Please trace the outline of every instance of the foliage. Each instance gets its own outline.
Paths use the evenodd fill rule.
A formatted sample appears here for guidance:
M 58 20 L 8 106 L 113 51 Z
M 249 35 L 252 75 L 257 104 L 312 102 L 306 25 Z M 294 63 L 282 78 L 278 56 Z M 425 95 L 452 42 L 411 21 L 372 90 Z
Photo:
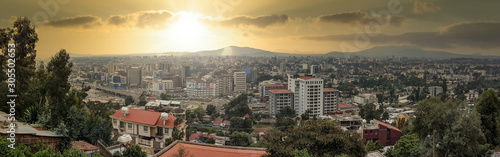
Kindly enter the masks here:
M 378 120 L 382 120 L 381 116 L 385 110 L 381 107 L 380 106 L 378 110 L 376 110 L 376 106 L 373 104 L 367 104 L 365 105 L 359 105 L 360 110 L 359 114 L 362 118 L 368 120 L 366 121 L 370 121 L 374 119 Z
M 282 131 L 286 131 L 287 130 L 295 127 L 297 123 L 296 122 L 294 119 L 290 118 L 279 118 L 274 125 L 274 127 L 278 130 Z
M 211 115 L 215 113 L 216 111 L 216 107 L 213 105 L 209 104 L 208 106 L 207 104 L 206 110 L 208 115 Z
M 246 147 L 251 145 L 252 143 L 251 136 L 244 132 L 240 132 L 236 131 L 235 132 L 231 132 L 233 133 L 229 135 L 230 140 L 228 144 L 228 145 L 237 146 L 242 146 Z
M 64 118 L 68 117 L 68 101 L 72 99 L 72 97 L 67 95 L 69 92 L 71 86 L 68 80 L 69 76 L 71 72 L 72 64 L 69 60 L 69 54 L 63 49 L 56 54 L 47 65 L 47 74 L 48 72 L 47 81 L 47 92 L 48 96 L 49 108 L 51 112 L 50 120 L 48 124 L 50 128 L 56 126 L 60 123 L 63 122 Z
M 232 132 L 236 131 L 240 131 L 250 133 L 253 131 L 252 126 L 253 123 L 252 120 L 253 119 L 247 118 L 234 117 L 230 119 L 230 123 L 231 123 L 229 130 Z
M 205 139 L 205 143 L 211 144 L 215 144 L 216 141 L 215 140 L 212 136 L 210 139 L 209 137 L 206 141 Z
M 123 156 L 126 157 L 145 157 L 147 156 L 146 152 L 142 151 L 142 149 L 137 145 L 133 145 L 129 147 L 124 151 L 123 152 Z
M 292 156 L 297 157 L 311 157 L 308 152 L 307 149 L 299 150 L 295 149 L 294 151 L 294 155 Z
M 267 151 L 271 154 L 267 156 L 292 156 L 294 150 L 298 150 L 307 149 L 311 156 L 333 156 L 345 153 L 351 156 L 364 156 L 365 151 L 363 142 L 359 134 L 351 132 L 344 131 L 333 122 L 317 120 L 315 121 L 302 121 L 300 126 L 289 130 L 283 131 L 274 130 L 269 132 L 264 138 L 267 142 Z
M 367 143 L 365 148 L 367 152 L 379 150 L 383 149 L 383 147 L 380 143 L 380 141 L 376 140 L 378 141 L 373 142 L 369 142 Z
M 401 136 L 401 137 L 397 142 L 392 150 L 390 150 L 387 154 L 387 156 L 394 157 L 404 156 L 407 157 L 417 157 L 421 156 L 423 149 L 419 138 L 417 134 L 408 134 Z
M 65 151 L 64 151 L 62 155 L 66 157 L 86 157 L 85 153 L 83 151 L 75 149 L 71 148 L 73 149 L 69 149 Z
M 120 151 L 116 151 L 114 152 L 112 157 L 125 157 L 123 155 Z
M 498 95 L 495 93 L 493 89 L 489 89 L 489 90 L 484 91 L 479 98 L 476 107 L 477 112 L 480 114 L 481 124 L 481 128 L 486 138 L 487 142 L 493 145 L 499 145 L 500 143 L 500 118 L 500 100 L 498 99 Z
M 292 108 L 289 106 L 287 106 L 283 108 L 280 112 L 280 113 L 277 114 L 276 117 L 279 118 L 283 117 L 292 118 L 296 117 L 296 111 Z
M 132 96 L 126 96 L 125 101 L 125 105 L 129 105 L 135 102 L 134 101 L 134 100 Z
M 309 120 L 310 115 L 311 111 L 312 110 L 306 110 L 305 113 L 304 112 L 301 116 L 301 120 Z
M 251 110 L 248 106 L 247 103 L 248 99 L 247 98 L 247 94 L 240 94 L 239 96 L 233 99 L 227 104 L 224 105 L 224 107 L 226 118 L 224 119 L 230 119 L 233 117 L 242 117 L 247 114 L 252 115 L 252 111 Z

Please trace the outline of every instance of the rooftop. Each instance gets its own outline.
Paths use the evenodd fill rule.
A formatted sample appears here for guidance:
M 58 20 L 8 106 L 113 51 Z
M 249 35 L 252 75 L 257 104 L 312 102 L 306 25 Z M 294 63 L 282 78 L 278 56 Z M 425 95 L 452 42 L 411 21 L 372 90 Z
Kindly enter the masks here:
M 315 79 L 315 77 L 307 76 L 302 76 L 304 77 L 299 77 L 299 79 L 306 80 L 311 79 Z
M 338 90 L 331 88 L 325 88 L 324 87 L 323 92 L 331 92 L 338 91 Z
M 290 90 L 268 90 L 272 93 L 278 94 L 289 93 L 294 93 Z
M 198 143 L 181 141 L 176 141 L 171 144 L 158 153 L 152 157 L 170 157 L 178 152 L 179 148 L 183 147 L 188 152 L 193 156 L 200 157 L 211 157 L 215 154 L 219 157 L 240 157 L 238 156 L 247 157 L 260 157 L 266 154 L 266 148 L 244 147 L 226 146 L 207 144 Z
M 109 117 L 120 119 L 127 121 L 139 123 L 143 124 L 161 126 L 166 126 L 173 127 L 173 122 L 177 119 L 174 115 L 168 114 L 168 120 L 165 121 L 165 125 L 163 125 L 163 119 L 159 118 L 161 117 L 161 113 L 160 112 L 141 110 L 129 108 L 129 115 L 128 113 L 126 117 L 122 111 L 122 109 L 118 110 L 112 115 Z

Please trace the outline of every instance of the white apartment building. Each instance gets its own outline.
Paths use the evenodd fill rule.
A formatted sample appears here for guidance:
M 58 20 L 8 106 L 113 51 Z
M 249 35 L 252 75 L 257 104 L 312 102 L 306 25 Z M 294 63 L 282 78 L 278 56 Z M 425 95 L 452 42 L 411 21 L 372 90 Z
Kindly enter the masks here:
M 311 111 L 310 116 L 317 116 L 317 117 L 327 114 L 324 111 L 324 104 L 323 83 L 323 79 L 306 76 L 297 78 L 293 78 L 289 75 L 288 77 L 289 87 L 288 89 L 294 93 L 294 107 L 299 116 L 309 110 Z

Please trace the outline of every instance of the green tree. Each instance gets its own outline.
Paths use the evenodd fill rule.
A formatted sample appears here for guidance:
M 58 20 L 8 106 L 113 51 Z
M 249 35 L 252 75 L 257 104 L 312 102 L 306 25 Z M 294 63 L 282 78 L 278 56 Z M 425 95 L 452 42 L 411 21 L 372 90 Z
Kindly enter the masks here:
M 304 112 L 301 116 L 301 120 L 309 120 L 310 116 L 311 110 L 306 110 L 305 113 Z
M 283 108 L 276 116 L 277 118 L 284 117 L 291 118 L 295 118 L 296 116 L 296 111 L 292 108 L 289 106 L 287 106 Z
M 291 118 L 279 118 L 274 125 L 274 127 L 278 130 L 282 131 L 286 131 L 286 130 L 294 128 L 296 125 L 297 124 L 295 120 Z
M 373 142 L 369 142 L 367 143 L 365 148 L 367 152 L 372 151 L 380 150 L 384 147 L 380 144 L 380 141 L 376 140 L 378 141 Z
M 211 137 L 212 138 L 209 138 L 204 142 L 210 144 L 215 144 L 215 139 Z
M 232 146 L 242 146 L 246 147 L 251 145 L 252 143 L 251 136 L 244 132 L 233 131 L 232 134 L 229 135 L 230 140 L 228 144 Z
M 295 149 L 300 150 L 307 149 L 311 156 L 333 156 L 343 154 L 347 154 L 351 156 L 364 156 L 366 152 L 364 146 L 363 141 L 359 134 L 351 132 L 344 131 L 338 126 L 334 122 L 318 120 L 316 121 L 302 121 L 300 126 L 295 128 L 284 131 L 272 130 L 263 138 L 267 141 L 266 144 L 267 152 L 271 154 L 267 156 L 292 156 Z
M 488 143 L 495 145 L 495 146 L 500 144 L 500 125 L 499 121 L 500 115 L 500 101 L 498 98 L 498 96 L 493 89 L 488 89 L 481 94 L 476 105 L 476 111 L 480 114 L 481 124 L 481 129 L 485 136 Z
M 206 110 L 208 115 L 211 115 L 215 113 L 216 111 L 216 107 L 213 105 L 209 104 L 209 106 L 208 104 Z
M 252 127 L 253 121 L 252 123 L 252 119 L 248 118 L 234 117 L 230 119 L 231 124 L 229 130 L 232 132 L 236 131 L 240 131 L 250 133 L 253 131 Z
M 68 81 L 69 76 L 71 73 L 72 64 L 69 60 L 69 54 L 63 49 L 54 56 L 48 64 L 47 69 L 48 74 L 47 83 L 47 91 L 49 104 L 49 108 L 52 114 L 50 116 L 50 120 L 48 124 L 49 128 L 52 128 L 63 122 L 64 118 L 68 117 L 68 111 L 71 105 L 66 102 L 71 85 Z
M 294 155 L 292 156 L 297 157 L 311 157 L 308 152 L 307 149 L 299 150 L 295 149 L 294 151 Z
M 123 156 L 126 157 L 147 157 L 147 156 L 146 152 L 142 151 L 142 149 L 137 145 L 133 145 L 129 147 L 124 151 L 123 152 Z
M 63 152 L 62 156 L 69 157 L 87 157 L 83 151 L 76 149 L 71 148 L 73 149 L 69 149 Z
M 394 148 L 387 153 L 386 152 L 387 156 L 394 157 L 403 157 L 401 156 L 410 157 L 418 157 L 422 156 L 423 150 L 424 150 L 421 144 L 418 134 L 408 134 L 401 136 L 401 137 L 394 146 Z
M 129 105 L 133 103 L 134 103 L 134 98 L 133 100 L 132 96 L 126 96 L 125 101 L 125 105 Z

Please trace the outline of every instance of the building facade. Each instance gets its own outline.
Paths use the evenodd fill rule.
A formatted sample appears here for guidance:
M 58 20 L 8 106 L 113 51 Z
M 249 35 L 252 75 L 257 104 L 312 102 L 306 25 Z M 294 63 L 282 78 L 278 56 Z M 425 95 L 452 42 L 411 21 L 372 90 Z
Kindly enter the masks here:
M 142 69 L 139 67 L 133 67 L 129 69 L 127 75 L 127 79 L 129 87 L 136 87 L 141 85 L 142 79 Z
M 237 93 L 245 93 L 246 91 L 246 73 L 244 72 L 234 72 L 234 92 Z
M 270 113 L 273 117 L 274 116 L 282 111 L 282 109 L 288 106 L 289 107 L 293 108 L 293 92 L 289 90 L 268 90 L 267 93 L 268 96 L 269 94 L 269 105 Z
M 233 84 L 234 80 L 233 75 L 229 74 L 222 74 L 224 75 L 217 76 L 215 77 L 216 83 L 216 96 L 225 96 L 233 94 Z
M 324 88 L 323 91 L 324 105 L 324 109 L 323 113 L 326 114 L 327 114 L 330 112 L 334 112 L 338 110 L 338 105 L 340 101 L 339 96 L 339 91 L 335 89 L 331 88 Z

